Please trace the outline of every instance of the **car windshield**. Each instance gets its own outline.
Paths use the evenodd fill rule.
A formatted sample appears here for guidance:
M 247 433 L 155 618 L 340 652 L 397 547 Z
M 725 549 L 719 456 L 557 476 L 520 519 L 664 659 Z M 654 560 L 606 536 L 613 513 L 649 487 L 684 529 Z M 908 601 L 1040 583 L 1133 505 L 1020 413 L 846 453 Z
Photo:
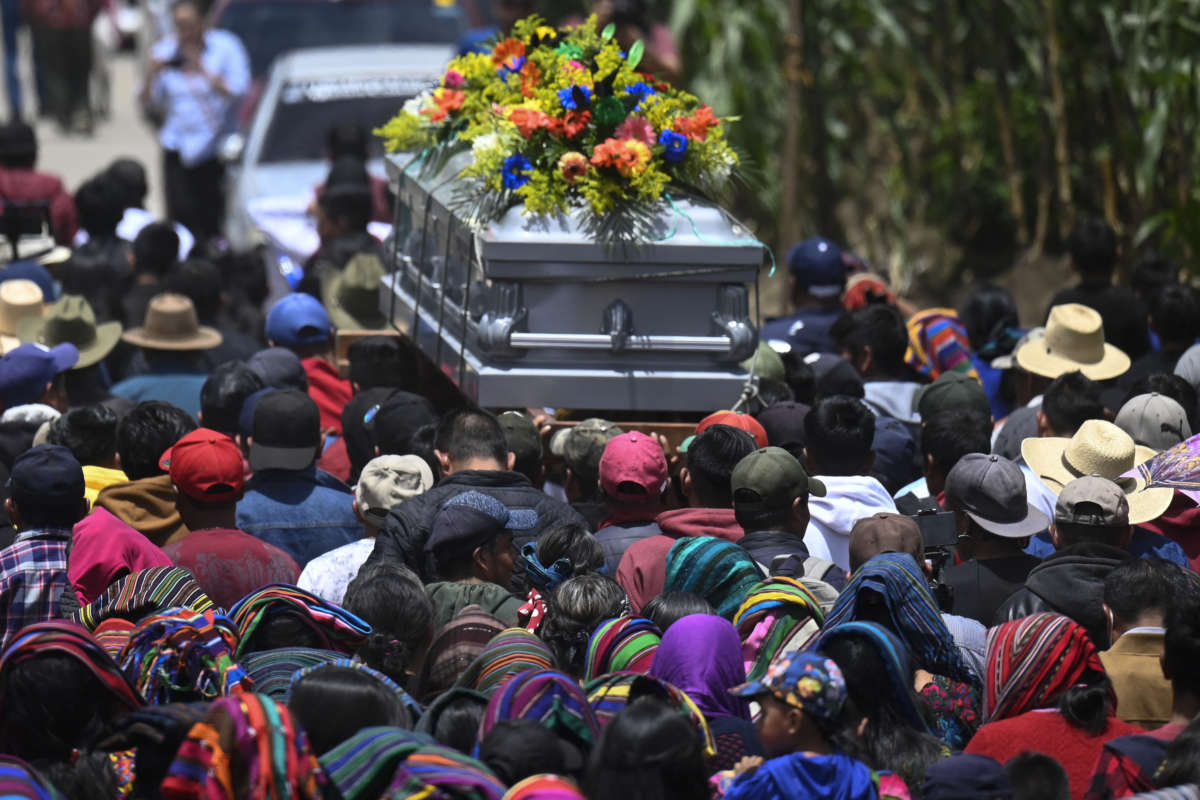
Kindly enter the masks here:
M 355 0 L 298 2 L 294 0 L 233 0 L 220 13 L 214 26 L 236 33 L 248 51 L 254 76 L 265 74 L 274 58 L 284 52 L 304 48 L 359 44 L 456 43 L 467 29 L 464 14 L 457 4 L 443 0 Z
M 323 158 L 326 132 L 335 125 L 357 125 L 368 131 L 372 131 L 393 117 L 407 100 L 429 85 L 414 79 L 372 77 L 352 79 L 288 82 L 282 89 L 265 136 L 258 161 L 263 162 L 319 160 Z M 369 141 L 371 159 L 382 155 L 382 142 L 378 137 L 370 136 Z

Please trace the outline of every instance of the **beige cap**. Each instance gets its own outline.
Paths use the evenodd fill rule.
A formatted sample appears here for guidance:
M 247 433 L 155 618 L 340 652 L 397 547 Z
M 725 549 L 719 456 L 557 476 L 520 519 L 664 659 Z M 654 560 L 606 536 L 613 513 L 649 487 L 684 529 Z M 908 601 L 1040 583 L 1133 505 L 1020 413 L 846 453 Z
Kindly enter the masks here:
M 414 455 L 383 455 L 372 459 L 363 469 L 355 490 L 355 495 L 360 513 L 372 521 L 381 523 L 391 509 L 405 500 L 428 491 L 434 485 L 434 477 L 431 468 L 422 458 Z

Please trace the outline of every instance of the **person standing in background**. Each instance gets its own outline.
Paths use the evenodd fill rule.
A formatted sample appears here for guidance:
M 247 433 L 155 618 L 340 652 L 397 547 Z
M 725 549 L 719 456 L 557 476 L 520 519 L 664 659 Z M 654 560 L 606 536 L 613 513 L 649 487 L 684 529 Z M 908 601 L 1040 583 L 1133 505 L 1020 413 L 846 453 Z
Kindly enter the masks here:
M 249 59 L 239 38 L 227 31 L 206 29 L 201 8 L 195 0 L 179 0 L 171 12 L 176 34 L 164 38 L 152 47 L 150 65 L 140 100 L 151 114 L 164 120 L 158 137 L 163 149 L 163 168 L 168 216 L 190 229 L 201 242 L 221 234 L 225 203 L 223 191 L 225 168 L 216 151 L 224 135 L 233 131 L 237 102 L 250 85 Z
M 89 98 L 89 85 L 92 67 L 92 24 L 102 5 L 101 0 L 22 0 L 21 15 L 30 23 L 40 67 L 44 71 L 46 108 L 40 109 L 52 116 L 64 133 L 75 131 L 90 135 L 94 127 Z

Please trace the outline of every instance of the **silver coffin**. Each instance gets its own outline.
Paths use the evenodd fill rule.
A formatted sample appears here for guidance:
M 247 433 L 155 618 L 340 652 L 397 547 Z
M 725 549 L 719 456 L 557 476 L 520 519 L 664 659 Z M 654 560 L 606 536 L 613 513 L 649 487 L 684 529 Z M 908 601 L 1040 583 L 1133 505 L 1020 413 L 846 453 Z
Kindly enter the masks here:
M 470 159 L 469 152 L 451 160 L 436 178 L 419 178 L 408 154 L 388 156 L 387 169 L 397 201 L 393 240 L 388 243 L 393 269 L 381 285 L 380 306 L 398 331 L 410 338 L 471 400 L 484 407 L 548 406 L 583 409 L 708 411 L 730 407 L 738 398 L 747 374 L 738 364 L 753 354 L 758 335 L 749 317 L 749 298 L 763 258 L 762 248 L 746 230 L 716 206 L 678 199 L 658 222 L 658 241 L 634 248 L 607 248 L 584 235 L 575 214 L 545 221 L 523 216 L 517 207 L 476 235 L 451 209 L 454 177 Z

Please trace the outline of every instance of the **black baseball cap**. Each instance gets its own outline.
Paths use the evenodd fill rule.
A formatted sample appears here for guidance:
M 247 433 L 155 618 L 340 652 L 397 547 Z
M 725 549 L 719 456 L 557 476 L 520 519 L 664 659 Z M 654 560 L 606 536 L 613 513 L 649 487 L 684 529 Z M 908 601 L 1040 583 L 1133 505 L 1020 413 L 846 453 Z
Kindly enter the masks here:
M 81 465 L 69 449 L 61 445 L 43 444 L 29 449 L 16 458 L 12 467 L 8 484 L 10 495 L 17 504 L 27 503 L 40 507 L 64 506 L 69 507 L 76 505 L 84 498 L 85 483 Z
M 805 446 L 806 440 L 804 421 L 811 408 L 806 404 L 794 401 L 782 401 L 772 405 L 759 413 L 756 418 L 766 432 L 768 441 L 770 445 L 787 449 Z
M 316 403 L 306 394 L 295 389 L 271 391 L 259 398 L 253 412 L 252 438 L 249 458 L 251 469 L 255 472 L 271 469 L 280 469 L 296 471 L 308 468 L 317 457 L 321 441 L 320 416 Z
M 401 390 L 394 390 L 381 402 L 370 423 L 374 444 L 380 448 L 381 454 L 406 454 L 408 450 L 408 442 L 416 431 L 425 426 L 436 423 L 436 418 L 428 401 L 422 396 Z
M 307 375 L 299 358 L 294 352 L 282 347 L 273 347 L 255 352 L 247 362 L 247 366 L 259 375 L 266 386 L 278 389 L 295 389 L 306 392 L 308 386 Z

